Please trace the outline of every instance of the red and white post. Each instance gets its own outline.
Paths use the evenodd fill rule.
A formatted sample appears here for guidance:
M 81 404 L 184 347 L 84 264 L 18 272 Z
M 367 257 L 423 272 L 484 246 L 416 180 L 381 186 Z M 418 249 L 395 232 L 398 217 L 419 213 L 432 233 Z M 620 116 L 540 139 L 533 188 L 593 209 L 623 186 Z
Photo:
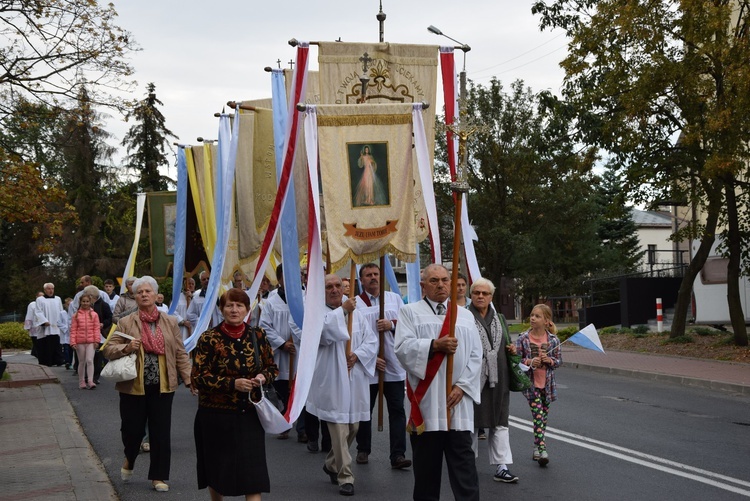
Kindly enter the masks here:
M 661 297 L 656 299 L 657 321 L 657 332 L 661 333 L 663 329 L 663 312 L 662 301 Z

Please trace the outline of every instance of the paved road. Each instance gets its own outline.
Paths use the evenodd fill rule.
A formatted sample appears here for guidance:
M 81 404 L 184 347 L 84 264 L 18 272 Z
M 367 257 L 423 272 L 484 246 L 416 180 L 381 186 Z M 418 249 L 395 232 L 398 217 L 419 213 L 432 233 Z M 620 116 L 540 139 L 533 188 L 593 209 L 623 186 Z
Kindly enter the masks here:
M 478 465 L 482 498 L 553 498 L 557 500 L 603 499 L 641 500 L 682 499 L 737 499 L 750 497 L 750 476 L 746 466 L 750 451 L 750 419 L 747 414 L 750 396 L 675 385 L 669 382 L 649 381 L 562 367 L 559 371 L 560 399 L 552 405 L 549 424 L 550 467 L 542 469 L 529 459 L 532 442 L 527 404 L 521 395 L 513 395 L 511 407 L 511 439 L 515 462 L 512 471 L 522 478 L 517 486 L 492 482 L 492 469 L 487 463 L 486 442 L 481 441 Z M 121 500 L 154 499 L 146 479 L 147 458 L 143 457 L 136 465 L 135 482 L 123 485 L 118 476 L 122 455 L 119 437 L 118 396 L 109 382 L 93 391 L 79 391 L 71 375 L 61 379 L 82 426 L 107 471 Z M 321 470 L 323 453 L 311 454 L 293 436 L 287 442 L 268 437 L 267 446 L 272 492 L 263 499 L 282 500 L 338 498 L 337 487 L 330 485 Z M 197 402 L 183 387 L 176 396 L 173 412 L 173 460 L 170 492 L 159 498 L 180 499 L 207 499 L 207 492 L 196 490 L 192 425 Z M 357 499 L 411 499 L 412 471 L 391 471 L 387 457 L 387 418 L 385 432 L 376 434 L 370 465 L 354 465 Z M 452 499 L 445 471 L 442 480 L 443 499 Z

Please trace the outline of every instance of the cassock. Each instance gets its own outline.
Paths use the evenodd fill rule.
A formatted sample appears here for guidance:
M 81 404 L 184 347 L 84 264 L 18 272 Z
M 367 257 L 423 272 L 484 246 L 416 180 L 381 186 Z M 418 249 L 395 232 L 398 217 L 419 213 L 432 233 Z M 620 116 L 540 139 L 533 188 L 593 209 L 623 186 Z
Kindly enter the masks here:
M 455 334 L 458 344 L 453 360 L 453 384 L 464 390 L 464 396 L 453 409 L 450 428 L 447 423 L 446 384 L 446 355 L 420 404 L 420 409 L 424 419 L 425 431 L 444 431 L 451 430 L 474 431 L 474 422 L 473 405 L 480 402 L 480 375 L 482 355 L 482 348 L 472 313 L 464 308 L 458 307 Z M 445 317 L 436 315 L 431 304 L 424 299 L 416 303 L 411 303 L 401 308 L 395 335 L 395 351 L 398 359 L 406 370 L 409 383 L 414 391 L 421 380 L 425 378 L 431 341 L 438 338 Z M 407 417 L 410 411 L 407 407 Z
M 37 297 L 35 304 L 35 319 L 34 324 L 40 329 L 37 335 L 38 339 L 37 346 L 37 356 L 40 364 L 49 366 L 56 365 L 61 365 L 63 362 L 59 338 L 60 330 L 58 324 L 59 318 L 63 309 L 62 302 L 59 296 L 45 296 Z
M 206 297 L 202 293 L 202 288 L 194 292 L 192 300 L 187 310 L 186 317 L 194 330 L 197 325 Z M 223 321 L 223 317 L 219 311 L 218 307 L 214 306 L 211 313 L 211 317 L 208 328 L 216 327 Z
M 279 371 L 277 380 L 289 380 L 291 370 L 289 352 L 278 348 L 291 339 L 298 350 L 301 339 L 301 331 L 291 318 L 289 307 L 276 289 L 270 293 L 261 312 L 259 326 L 265 330 L 267 339 L 274 351 L 274 359 Z
M 384 344 L 384 358 L 386 362 L 386 369 L 384 375 L 384 382 L 403 381 L 406 376 L 406 372 L 403 368 L 395 355 L 394 346 L 394 331 L 386 331 L 383 336 Z M 376 325 L 380 315 L 380 309 L 379 304 L 368 306 L 361 294 L 356 297 L 356 305 L 357 311 L 363 315 L 373 331 L 379 336 Z M 384 291 L 385 299 L 384 318 L 389 319 L 398 319 L 400 308 L 404 306 L 403 301 L 399 295 L 389 291 Z M 376 371 L 375 375 L 371 378 L 370 383 L 373 384 L 378 383 L 378 376 Z M 371 304 L 373 303 L 368 294 L 368 298 Z
M 353 319 L 351 350 L 359 359 L 348 372 L 346 358 L 346 345 L 349 338 L 346 318 L 342 306 L 330 311 L 326 314 L 320 340 L 315 369 L 307 401 L 307 411 L 321 419 L 332 423 L 349 424 L 370 420 L 369 391 L 370 378 L 375 374 L 375 366 L 378 349 L 378 338 L 365 319 L 357 310 L 352 311 Z
M 175 309 L 175 314 L 178 318 L 182 319 L 186 319 L 187 317 L 188 306 L 187 299 L 184 292 L 181 292 L 178 301 L 178 303 Z M 191 330 L 195 326 L 191 324 L 191 328 L 184 325 L 180 326 L 181 335 L 183 342 L 191 335 Z
M 38 333 L 39 338 L 49 335 L 60 335 L 60 330 L 58 326 L 58 321 L 63 308 L 62 302 L 59 296 L 41 296 L 36 299 L 36 325 L 40 326 L 42 332 Z M 49 325 L 43 326 L 44 323 L 49 323 Z

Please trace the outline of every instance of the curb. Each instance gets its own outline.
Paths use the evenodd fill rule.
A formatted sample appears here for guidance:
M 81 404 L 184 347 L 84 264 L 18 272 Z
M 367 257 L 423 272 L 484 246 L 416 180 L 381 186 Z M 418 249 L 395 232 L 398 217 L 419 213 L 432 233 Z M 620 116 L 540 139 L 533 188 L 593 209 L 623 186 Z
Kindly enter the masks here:
M 11 365 L 33 365 L 34 370 L 42 372 L 43 376 L 34 377 L 29 379 L 23 379 L 4 381 L 0 381 L 0 388 L 18 388 L 36 385 L 47 384 L 60 384 L 59 378 L 49 368 L 48 367 L 30 364 L 9 364 L 5 372 L 10 372 Z
M 627 369 L 605 367 L 592 365 L 581 363 L 565 363 L 564 367 L 569 367 L 588 370 L 595 372 L 627 376 L 641 379 L 670 382 L 682 385 L 701 388 L 735 393 L 743 395 L 750 395 L 750 386 L 743 385 L 718 381 L 708 380 L 668 374 Z

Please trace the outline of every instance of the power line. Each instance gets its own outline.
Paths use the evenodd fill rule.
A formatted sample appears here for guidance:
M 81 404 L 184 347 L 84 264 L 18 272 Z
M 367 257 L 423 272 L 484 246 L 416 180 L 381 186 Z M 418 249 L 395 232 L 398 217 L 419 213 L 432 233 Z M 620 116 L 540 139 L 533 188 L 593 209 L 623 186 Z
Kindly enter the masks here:
M 522 57 L 527 54 L 536 50 L 552 42 L 566 33 L 562 32 L 556 36 L 547 41 L 520 54 L 519 55 L 507 60 L 484 69 L 479 70 L 475 73 L 480 73 L 503 65 L 513 61 Z

